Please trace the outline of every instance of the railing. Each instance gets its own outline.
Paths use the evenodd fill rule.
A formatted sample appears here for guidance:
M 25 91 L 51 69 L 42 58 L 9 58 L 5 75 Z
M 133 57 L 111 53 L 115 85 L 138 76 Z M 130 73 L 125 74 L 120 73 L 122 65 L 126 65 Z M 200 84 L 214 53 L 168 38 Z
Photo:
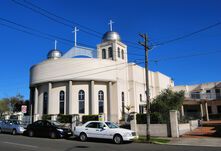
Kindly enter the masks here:
M 197 100 L 212 100 L 221 99 L 221 93 L 204 93 L 200 92 L 202 93 L 195 92 L 191 92 L 189 93 L 185 93 L 185 97 L 188 99 Z

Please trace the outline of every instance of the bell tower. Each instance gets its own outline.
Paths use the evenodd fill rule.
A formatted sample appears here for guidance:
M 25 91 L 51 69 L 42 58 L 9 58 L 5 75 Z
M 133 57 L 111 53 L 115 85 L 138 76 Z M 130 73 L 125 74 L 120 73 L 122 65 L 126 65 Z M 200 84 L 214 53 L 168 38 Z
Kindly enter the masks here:
M 103 35 L 102 39 L 102 43 L 98 44 L 97 47 L 97 54 L 98 58 L 102 59 L 106 59 L 116 61 L 123 62 L 127 62 L 128 58 L 127 53 L 127 47 L 123 42 L 122 44 L 120 36 L 117 32 L 113 31 L 112 30 L 114 21 L 110 20 L 109 27 L 109 31 L 108 31 Z

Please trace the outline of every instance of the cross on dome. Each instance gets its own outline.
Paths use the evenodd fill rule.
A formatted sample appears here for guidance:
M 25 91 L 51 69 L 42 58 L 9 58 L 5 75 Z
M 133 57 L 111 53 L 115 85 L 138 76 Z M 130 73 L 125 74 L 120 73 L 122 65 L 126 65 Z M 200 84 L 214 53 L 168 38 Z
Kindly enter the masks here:
M 56 51 L 57 47 L 57 40 L 55 40 L 54 43 L 54 48 Z
M 114 23 L 111 19 L 109 23 L 108 22 L 110 29 L 111 32 L 113 29 L 113 23 Z

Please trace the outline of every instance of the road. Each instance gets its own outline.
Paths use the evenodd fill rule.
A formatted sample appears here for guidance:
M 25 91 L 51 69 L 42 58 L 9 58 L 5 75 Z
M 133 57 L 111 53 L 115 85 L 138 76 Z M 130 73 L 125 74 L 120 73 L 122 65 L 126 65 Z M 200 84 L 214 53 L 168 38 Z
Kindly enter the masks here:
M 192 150 L 209 151 L 216 151 L 220 150 L 220 148 L 210 147 L 200 147 L 184 146 L 162 145 L 149 144 L 133 143 L 128 143 L 120 145 L 112 144 L 113 143 L 107 141 L 103 141 L 95 142 L 95 140 L 87 142 L 82 142 L 72 139 L 67 140 L 63 139 L 59 139 L 37 138 L 32 138 L 24 136 L 20 136 L 18 135 L 14 136 L 7 134 L 0 134 L 0 150 L 3 151 L 87 151 L 85 150 L 92 151 L 165 151 L 188 151 Z

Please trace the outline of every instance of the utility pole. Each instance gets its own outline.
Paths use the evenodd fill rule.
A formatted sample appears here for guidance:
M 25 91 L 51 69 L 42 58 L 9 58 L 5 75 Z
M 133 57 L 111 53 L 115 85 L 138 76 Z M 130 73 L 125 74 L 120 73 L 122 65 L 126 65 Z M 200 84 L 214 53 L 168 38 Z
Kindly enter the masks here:
M 146 121 L 147 119 L 146 128 L 146 140 L 149 141 L 150 141 L 150 103 L 149 88 L 149 78 L 148 74 L 149 76 L 148 71 L 148 49 L 149 51 L 148 43 L 148 39 L 147 34 L 139 34 L 144 40 L 144 42 L 139 42 L 140 45 L 144 47 L 145 53 L 145 71 L 146 79 L 145 77 L 146 81 Z

